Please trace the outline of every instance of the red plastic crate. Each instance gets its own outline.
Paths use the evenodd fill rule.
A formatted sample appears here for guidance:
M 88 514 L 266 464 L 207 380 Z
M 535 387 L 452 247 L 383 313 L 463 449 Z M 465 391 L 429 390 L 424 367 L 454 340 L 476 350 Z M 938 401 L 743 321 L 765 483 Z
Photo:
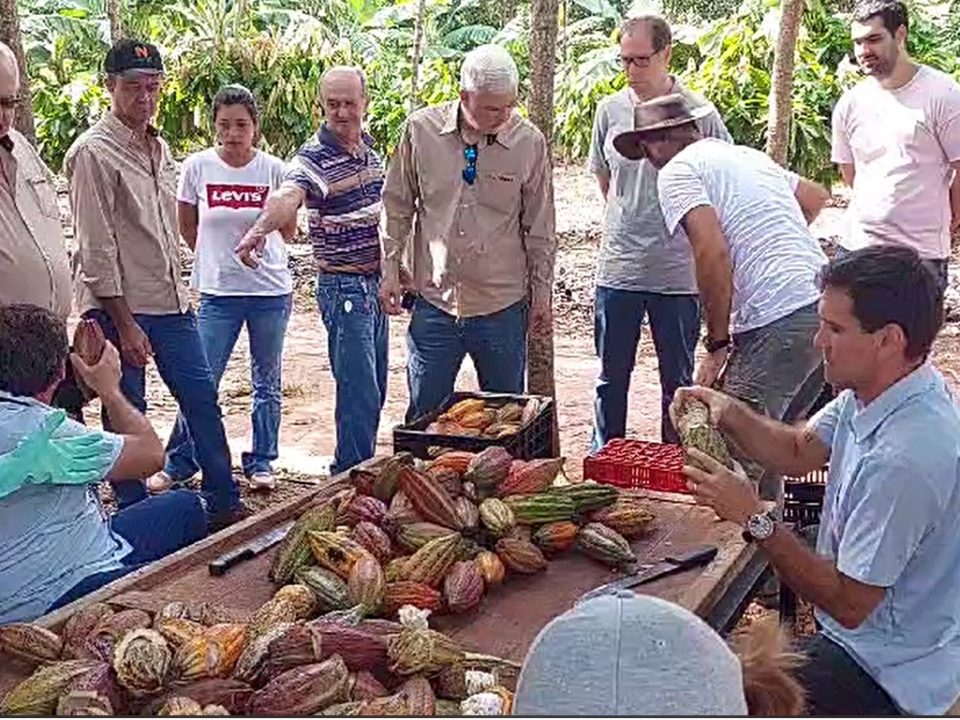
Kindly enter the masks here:
M 625 439 L 610 440 L 597 454 L 584 458 L 583 477 L 622 488 L 645 489 L 666 492 L 692 494 L 682 472 L 684 461 L 683 449 L 678 445 L 665 444 Z

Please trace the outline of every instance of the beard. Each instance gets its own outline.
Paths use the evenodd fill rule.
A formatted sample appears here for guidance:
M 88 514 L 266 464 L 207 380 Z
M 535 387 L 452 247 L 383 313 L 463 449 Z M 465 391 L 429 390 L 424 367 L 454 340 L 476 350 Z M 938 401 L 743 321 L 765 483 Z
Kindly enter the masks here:
M 864 61 L 859 63 L 861 71 L 866 75 L 881 79 L 888 77 L 893 71 L 898 58 L 898 51 L 895 49 L 884 56 L 875 55 L 872 61 L 872 65 L 868 66 Z

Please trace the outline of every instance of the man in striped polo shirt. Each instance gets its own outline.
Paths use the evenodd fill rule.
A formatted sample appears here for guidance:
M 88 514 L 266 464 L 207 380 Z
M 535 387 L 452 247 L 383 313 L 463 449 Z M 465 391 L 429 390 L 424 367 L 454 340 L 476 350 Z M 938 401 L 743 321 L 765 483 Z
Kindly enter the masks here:
M 303 202 L 309 211 L 309 230 L 318 271 L 317 300 L 327 332 L 330 363 L 337 387 L 336 410 L 337 445 L 332 473 L 341 472 L 374 455 L 380 413 L 386 397 L 388 324 L 378 302 L 381 255 L 378 229 L 384 168 L 369 136 L 361 129 L 367 104 L 366 83 L 362 71 L 354 67 L 334 67 L 326 71 L 321 80 L 321 97 L 326 119 L 319 132 L 302 146 L 291 161 L 281 187 L 269 196 L 262 215 L 236 248 L 242 262 L 255 268 L 267 234 L 279 229 L 293 217 Z

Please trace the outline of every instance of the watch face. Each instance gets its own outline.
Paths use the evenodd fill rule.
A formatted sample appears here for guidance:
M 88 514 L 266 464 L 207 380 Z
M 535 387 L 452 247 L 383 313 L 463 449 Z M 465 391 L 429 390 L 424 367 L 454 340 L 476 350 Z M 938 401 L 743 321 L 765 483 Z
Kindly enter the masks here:
M 748 532 L 755 538 L 759 540 L 764 540 L 772 535 L 774 528 L 774 521 L 767 513 L 760 513 L 749 518 L 747 525 Z

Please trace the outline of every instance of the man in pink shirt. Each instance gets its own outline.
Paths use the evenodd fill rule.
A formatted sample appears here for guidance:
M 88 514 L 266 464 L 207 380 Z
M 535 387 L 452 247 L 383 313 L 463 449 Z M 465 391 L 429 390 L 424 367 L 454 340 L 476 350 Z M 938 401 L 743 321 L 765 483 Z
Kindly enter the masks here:
M 960 225 L 960 190 L 955 171 L 960 169 L 960 86 L 949 75 L 913 61 L 906 51 L 908 17 L 906 5 L 898 0 L 859 0 L 853 11 L 852 35 L 856 59 L 867 78 L 842 96 L 833 113 L 832 160 L 837 163 L 844 179 L 853 189 L 842 246 L 847 252 L 879 243 L 896 243 L 914 248 L 937 276 L 941 292 L 946 288 L 951 229 Z

